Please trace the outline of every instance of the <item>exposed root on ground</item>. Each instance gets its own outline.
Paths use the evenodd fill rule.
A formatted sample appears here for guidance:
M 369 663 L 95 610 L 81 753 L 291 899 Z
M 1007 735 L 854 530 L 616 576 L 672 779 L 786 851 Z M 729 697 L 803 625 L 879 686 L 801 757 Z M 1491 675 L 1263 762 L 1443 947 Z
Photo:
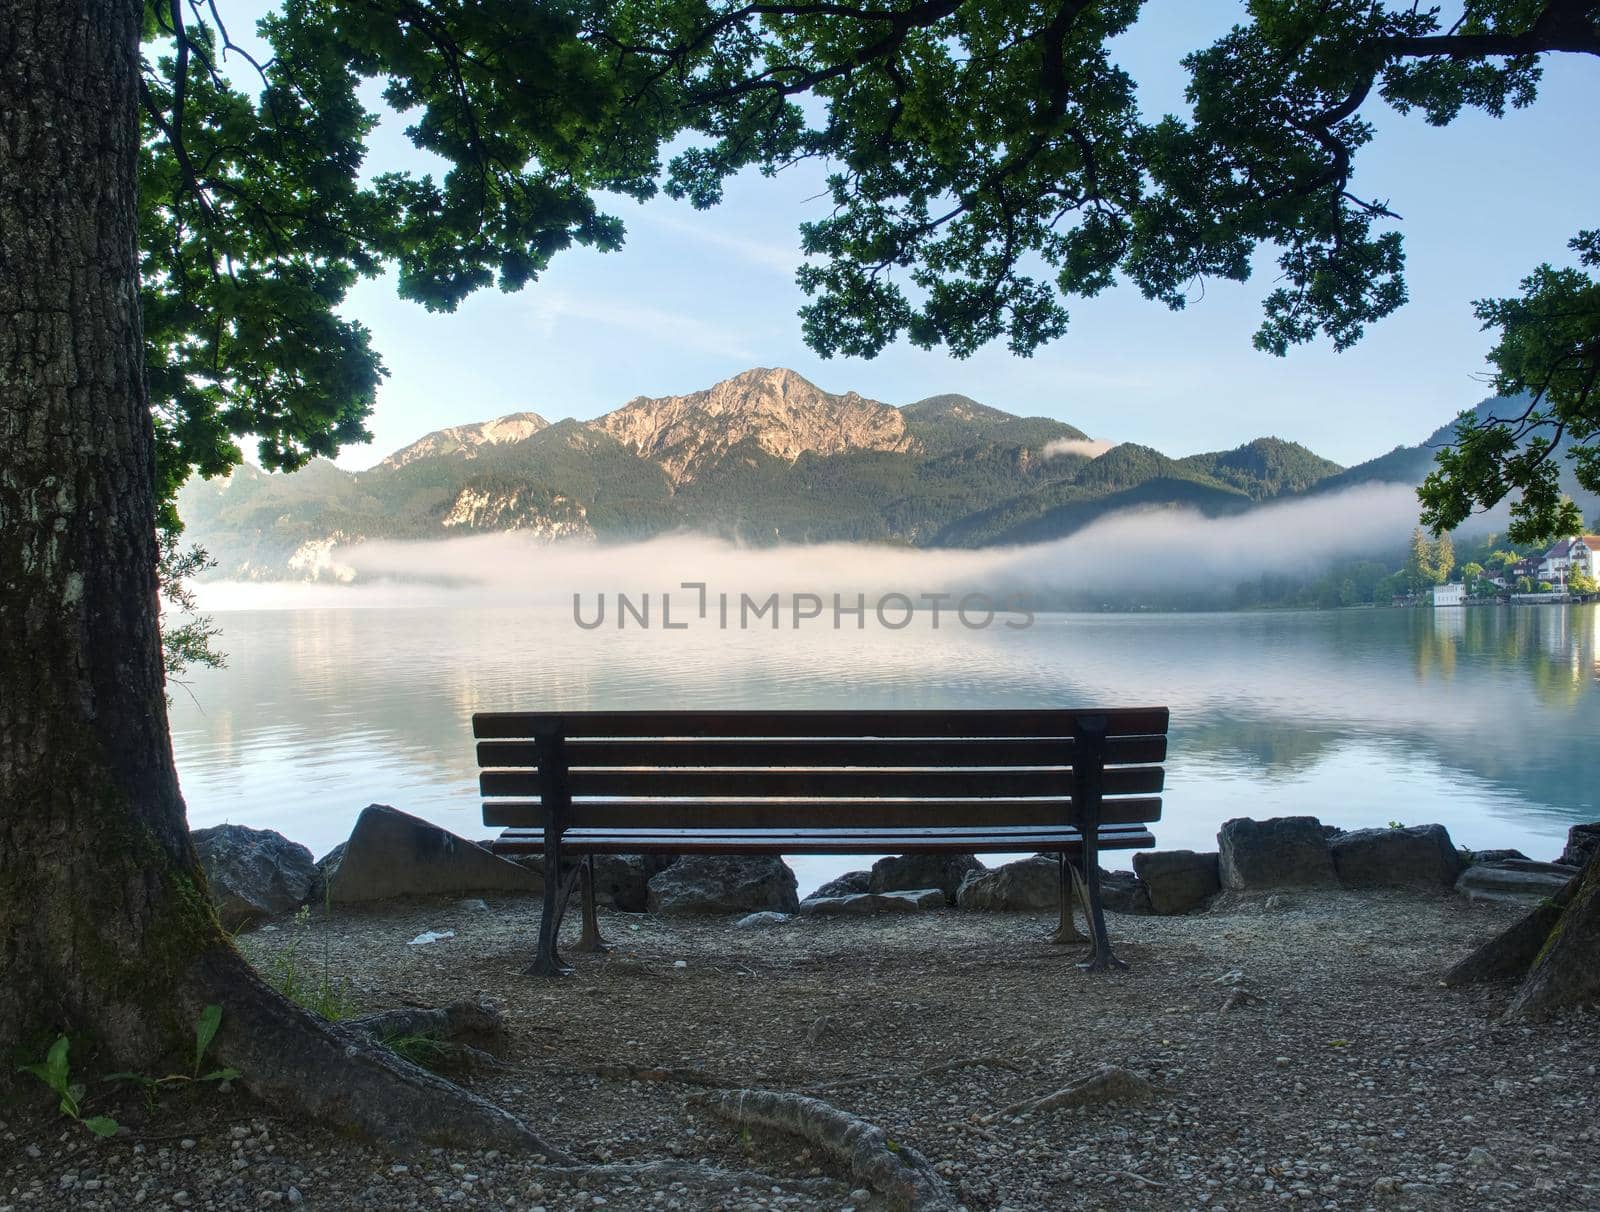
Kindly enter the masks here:
M 343 1021 L 340 1026 L 363 1031 L 374 1040 L 415 1061 L 425 1055 L 427 1067 L 435 1071 L 462 1074 L 508 1068 L 486 1048 L 504 1042 L 503 1026 L 497 1011 L 476 1002 L 458 1002 L 442 1008 L 412 1007 L 375 1012 Z M 409 1050 L 402 1050 L 402 1041 L 409 1041 Z
M 956 1203 L 938 1173 L 920 1152 L 892 1138 L 881 1128 L 822 1101 L 799 1094 L 747 1089 L 701 1096 L 695 1103 L 742 1127 L 760 1128 L 797 1135 L 846 1166 L 852 1176 L 909 1212 L 938 1212 L 955 1209 Z
M 979 1123 L 987 1125 L 1004 1119 L 1059 1109 L 1115 1102 L 1132 1103 L 1147 1101 L 1155 1095 L 1154 1088 L 1142 1076 L 1116 1066 L 1105 1066 L 1094 1073 L 1050 1094 L 1037 1098 L 1020 1101 L 995 1112 L 980 1117 Z
M 285 1111 L 304 1115 L 399 1154 L 428 1147 L 498 1148 L 539 1154 L 554 1162 L 571 1161 L 508 1112 L 377 1045 L 363 1028 L 329 1023 L 288 1001 L 265 984 L 235 950 L 220 946 L 202 953 L 179 996 L 192 1016 L 211 1001 L 223 1006 L 223 1021 L 212 1051 L 221 1062 L 240 1071 L 242 1084 L 254 1095 Z

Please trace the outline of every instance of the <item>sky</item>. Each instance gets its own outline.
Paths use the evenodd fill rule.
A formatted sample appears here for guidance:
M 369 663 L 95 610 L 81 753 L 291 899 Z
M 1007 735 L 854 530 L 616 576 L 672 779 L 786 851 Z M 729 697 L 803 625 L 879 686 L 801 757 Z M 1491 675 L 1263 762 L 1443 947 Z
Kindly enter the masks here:
M 829 392 L 851 391 L 895 405 L 951 391 L 1015 413 L 1055 417 L 1101 440 L 1141 442 L 1175 456 L 1231 447 L 1265 434 L 1291 439 L 1345 465 L 1415 442 L 1488 393 L 1482 378 L 1489 341 L 1472 316 L 1471 299 L 1516 293 L 1517 282 L 1540 262 L 1572 263 L 1566 240 L 1597 223 L 1600 194 L 1600 60 L 1548 57 L 1540 101 L 1499 121 L 1470 111 L 1442 131 L 1371 101 L 1362 113 L 1378 127 L 1375 141 L 1358 155 L 1353 191 L 1385 200 L 1404 220 L 1411 302 L 1342 355 L 1323 342 L 1274 359 L 1249 344 L 1276 269 L 1269 255 L 1245 284 L 1211 282 L 1185 312 L 1171 313 L 1124 285 L 1095 299 L 1070 301 L 1073 320 L 1065 337 L 1024 359 L 996 344 L 965 360 L 899 343 L 872 360 L 818 357 L 804 346 L 796 313 L 805 298 L 793 281 L 800 222 L 820 216 L 822 168 L 807 164 L 768 180 L 752 172 L 730 182 L 723 204 L 706 213 L 663 198 L 641 205 L 617 198 L 609 208 L 628 225 L 627 246 L 611 255 L 576 249 L 559 254 L 543 278 L 515 295 L 483 290 L 446 316 L 399 299 L 389 277 L 358 284 L 343 311 L 368 325 L 389 370 L 370 423 L 374 442 L 342 452 L 339 464 L 361 470 L 428 431 L 528 409 L 554 419 L 594 417 L 635 397 L 691 393 L 753 366 L 790 367 Z M 1182 54 L 1207 44 L 1244 15 L 1236 0 L 1149 0 L 1137 26 L 1118 42 L 1117 59 L 1138 83 L 1145 113 L 1182 112 Z M 404 119 L 390 114 L 374 137 L 373 169 L 425 164 L 403 137 Z M 229 0 L 225 13 L 244 16 L 267 7 L 258 0 Z

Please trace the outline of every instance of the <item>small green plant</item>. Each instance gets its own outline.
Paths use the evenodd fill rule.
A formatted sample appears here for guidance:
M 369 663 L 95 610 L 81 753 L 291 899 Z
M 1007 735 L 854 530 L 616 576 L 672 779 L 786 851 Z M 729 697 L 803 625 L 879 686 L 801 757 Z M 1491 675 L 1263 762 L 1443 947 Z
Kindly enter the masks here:
M 59 1112 L 78 1122 L 94 1134 L 103 1137 L 110 1137 L 118 1131 L 119 1126 L 115 1120 L 104 1115 L 84 1117 L 82 1113 L 86 1088 L 82 1083 L 71 1081 L 68 1038 L 62 1034 L 52 1045 L 41 1063 L 22 1065 L 19 1070 L 31 1073 L 59 1096 Z
M 322 944 L 320 965 L 306 952 L 311 928 L 309 906 L 303 906 L 296 914 L 290 939 L 260 967 L 261 975 L 283 996 L 331 1021 L 339 1021 L 352 1016 L 357 1008 L 348 980 L 334 977 L 332 970 L 331 946 L 325 936 Z
M 108 1075 L 108 1080 L 128 1081 L 141 1086 L 151 1093 L 167 1086 L 197 1083 L 229 1081 L 239 1077 L 238 1071 L 227 1067 L 204 1071 L 206 1057 L 224 1016 L 219 1004 L 208 1004 L 201 1012 L 195 1023 L 195 1045 L 190 1073 L 172 1074 L 158 1078 L 136 1072 L 121 1072 Z
M 423 1034 L 405 1034 L 385 1037 L 380 1040 L 385 1046 L 408 1061 L 421 1067 L 436 1071 L 442 1067 L 449 1054 L 449 1048 L 436 1038 Z

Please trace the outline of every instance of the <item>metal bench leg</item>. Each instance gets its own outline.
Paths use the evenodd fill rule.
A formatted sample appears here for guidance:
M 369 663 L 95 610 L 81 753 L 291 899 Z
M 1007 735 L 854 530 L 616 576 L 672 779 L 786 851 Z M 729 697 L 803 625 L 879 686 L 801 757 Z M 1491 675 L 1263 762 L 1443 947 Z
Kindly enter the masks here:
M 1101 894 L 1097 831 L 1093 827 L 1084 829 L 1083 859 L 1085 884 L 1087 889 L 1088 917 L 1094 945 L 1093 952 L 1089 960 L 1078 965 L 1083 971 L 1102 971 L 1112 968 L 1127 969 L 1128 965 L 1113 954 L 1108 936 Z
M 1059 923 L 1057 929 L 1049 938 L 1050 942 L 1060 944 L 1082 944 L 1091 940 L 1078 929 L 1074 915 L 1074 900 L 1082 902 L 1085 910 L 1085 921 L 1090 920 L 1081 877 L 1064 850 L 1059 855 Z
M 571 885 L 571 878 L 562 880 L 560 866 L 560 848 L 557 844 L 546 848 L 543 905 L 540 923 L 537 954 L 527 973 L 536 976 L 555 977 L 572 975 L 574 969 L 562 960 L 557 949 L 561 922 Z
M 596 881 L 594 856 L 590 853 L 580 864 L 579 884 L 582 897 L 582 932 L 575 949 L 584 953 L 608 952 L 614 949 L 600 934 L 597 916 L 595 895 Z

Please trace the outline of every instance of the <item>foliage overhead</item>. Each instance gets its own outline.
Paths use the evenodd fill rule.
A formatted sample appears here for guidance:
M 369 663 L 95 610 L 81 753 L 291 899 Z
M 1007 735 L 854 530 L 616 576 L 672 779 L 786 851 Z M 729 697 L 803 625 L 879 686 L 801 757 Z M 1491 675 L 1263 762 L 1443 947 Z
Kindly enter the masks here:
M 338 312 L 355 281 L 393 269 L 403 296 L 445 311 L 482 286 L 521 289 L 568 247 L 619 248 L 624 226 L 599 206 L 606 193 L 645 200 L 660 191 L 710 207 L 733 172 L 824 160 L 832 208 L 801 231 L 804 336 L 819 353 L 873 356 L 897 338 L 964 356 L 997 339 L 1022 356 L 1066 332 L 1069 298 L 1094 296 L 1121 279 L 1175 310 L 1208 278 L 1246 280 L 1258 249 L 1275 251 L 1280 272 L 1255 343 L 1273 354 L 1322 335 L 1343 349 L 1406 300 L 1402 241 L 1386 202 L 1352 192 L 1355 158 L 1374 133 L 1363 111 L 1376 98 L 1442 125 L 1470 106 L 1496 115 L 1534 100 L 1545 53 L 1600 54 L 1600 5 L 1584 0 L 1467 0 L 1451 25 L 1435 9 L 1384 0 L 1250 0 L 1244 23 L 1186 58 L 1188 114 L 1146 117 L 1111 41 L 1137 20 L 1143 0 L 624 0 L 606 4 L 520 0 L 289 0 L 259 27 L 271 54 L 258 62 L 229 35 L 226 0 L 147 0 L 143 83 L 142 266 L 152 406 L 157 422 L 164 521 L 173 526 L 171 495 L 192 470 L 218 475 L 240 460 L 235 437 L 255 434 L 264 466 L 285 470 L 359 439 L 384 369 L 365 327 Z M 1481 306 L 1484 321 L 1504 333 L 1495 354 L 1503 386 L 1536 385 L 1575 342 L 1594 370 L 1594 319 L 1566 315 L 1559 340 L 1546 305 L 1586 290 L 1578 271 L 1541 269 L 1521 300 Z M 1516 488 L 1531 493 L 1527 526 L 1547 520 L 1543 482 L 1496 436 L 1469 447 L 1428 501 L 1434 525 Z M 366 170 L 373 90 L 404 117 L 410 142 L 443 164 L 439 172 Z M 1548 384 L 1543 397 L 1574 439 L 1592 434 L 1593 390 Z

